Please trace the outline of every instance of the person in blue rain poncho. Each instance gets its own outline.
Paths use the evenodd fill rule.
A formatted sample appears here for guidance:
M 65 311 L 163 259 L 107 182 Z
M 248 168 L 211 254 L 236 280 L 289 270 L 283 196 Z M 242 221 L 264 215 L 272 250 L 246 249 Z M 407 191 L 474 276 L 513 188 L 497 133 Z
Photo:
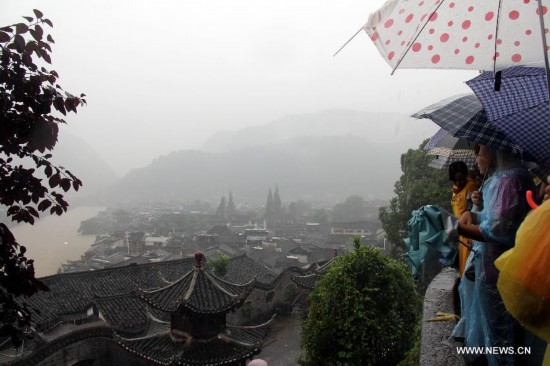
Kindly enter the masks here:
M 463 319 L 460 324 L 463 328 L 459 333 L 464 336 L 465 345 L 473 347 L 517 347 L 523 344 L 523 330 L 506 310 L 497 288 L 498 271 L 494 264 L 495 259 L 507 250 L 514 246 L 516 232 L 529 210 L 525 196 L 526 190 L 533 190 L 533 181 L 528 172 L 522 165 L 520 161 L 500 152 L 494 151 L 483 145 L 476 145 L 476 162 L 481 172 L 486 172 L 487 178 L 481 191 L 472 193 L 472 201 L 482 209 L 478 212 L 466 212 L 459 221 L 458 234 L 476 240 L 466 266 L 473 262 L 474 270 L 460 286 Z M 472 364 L 507 365 L 518 365 L 523 363 L 511 354 L 487 354 L 485 355 L 470 355 Z

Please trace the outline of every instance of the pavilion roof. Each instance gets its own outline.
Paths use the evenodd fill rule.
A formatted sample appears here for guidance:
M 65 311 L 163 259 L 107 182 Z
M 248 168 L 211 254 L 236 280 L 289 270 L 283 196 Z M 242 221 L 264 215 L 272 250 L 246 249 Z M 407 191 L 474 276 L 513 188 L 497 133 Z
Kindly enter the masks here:
M 154 307 L 163 311 L 172 312 L 176 310 L 181 306 L 186 308 L 196 313 L 211 314 L 224 313 L 229 311 L 243 302 L 253 289 L 255 282 L 255 277 L 245 283 L 238 284 L 229 282 L 216 276 L 207 269 L 203 267 L 201 263 L 203 256 L 199 253 L 201 258 L 196 261 L 195 267 L 189 271 L 180 278 L 156 290 L 142 290 L 138 292 L 141 298 Z
M 225 331 L 209 339 L 200 340 L 181 334 L 177 334 L 167 329 L 159 333 L 139 338 L 129 339 L 116 335 L 115 338 L 120 346 L 131 353 L 159 365 L 173 365 L 186 366 L 209 365 L 214 366 L 236 364 L 252 357 L 260 352 L 264 338 L 270 330 L 273 318 L 267 322 L 256 326 L 227 326 Z

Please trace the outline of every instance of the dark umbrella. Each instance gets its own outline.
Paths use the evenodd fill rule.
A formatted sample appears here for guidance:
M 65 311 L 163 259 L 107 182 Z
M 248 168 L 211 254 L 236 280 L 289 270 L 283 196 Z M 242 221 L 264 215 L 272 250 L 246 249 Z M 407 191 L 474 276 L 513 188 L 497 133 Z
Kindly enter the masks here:
M 550 109 L 544 68 L 514 67 L 502 71 L 495 76 L 490 72 L 484 72 L 477 77 L 467 82 L 468 86 L 473 90 L 485 110 L 490 123 L 502 131 L 513 140 L 517 142 L 520 147 L 534 157 L 538 162 L 550 164 Z
M 425 118 L 431 120 L 454 136 L 458 138 L 485 145 L 493 149 L 505 152 L 509 154 L 525 160 L 535 160 L 532 156 L 524 151 L 516 142 L 494 126 L 487 120 L 487 116 L 480 102 L 474 94 L 464 94 L 445 99 L 427 107 L 411 116 L 420 119 Z

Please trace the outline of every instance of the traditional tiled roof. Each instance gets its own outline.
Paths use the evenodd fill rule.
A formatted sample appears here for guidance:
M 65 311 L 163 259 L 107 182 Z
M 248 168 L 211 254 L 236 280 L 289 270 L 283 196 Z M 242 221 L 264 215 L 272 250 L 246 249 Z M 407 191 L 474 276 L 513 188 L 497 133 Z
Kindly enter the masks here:
M 301 287 L 312 290 L 316 286 L 318 282 L 329 269 L 334 262 L 335 258 L 333 258 L 325 263 L 317 264 L 316 268 L 312 268 L 312 272 L 306 274 L 302 274 L 292 273 L 291 276 L 291 280 Z
M 257 326 L 240 327 L 228 325 L 225 331 L 209 339 L 201 340 L 170 333 L 169 330 L 155 335 L 132 339 L 123 338 L 119 336 L 115 337 L 119 345 L 130 352 L 159 365 L 175 365 L 188 366 L 209 365 L 213 366 L 238 364 L 243 361 L 252 357 L 260 352 L 264 338 L 271 328 L 272 319 L 265 323 Z
M 131 295 L 116 296 L 107 298 L 94 299 L 94 304 L 105 319 L 105 320 L 114 330 L 144 330 L 147 326 L 149 322 L 147 315 L 146 305 L 137 296 Z
M 195 260 L 191 258 L 139 265 L 131 265 L 124 267 L 83 272 L 59 274 L 41 278 L 44 283 L 49 286 L 50 291 L 38 293 L 26 300 L 33 307 L 39 310 L 40 314 L 33 313 L 33 321 L 39 331 L 43 331 L 59 323 L 62 315 L 67 315 L 86 312 L 94 301 L 106 298 L 132 294 L 136 289 L 152 290 L 161 288 L 180 279 L 194 267 Z M 244 284 L 250 282 L 254 277 L 258 278 L 255 286 L 272 288 L 272 283 L 276 278 L 276 274 L 245 255 L 229 259 L 228 272 L 224 280 L 236 284 Z M 158 318 L 162 317 L 160 313 L 154 313 Z
M 144 300 L 152 306 L 163 311 L 172 312 L 177 310 L 180 306 L 188 309 L 196 313 L 207 313 L 214 314 L 227 312 L 244 301 L 253 289 L 255 279 L 253 278 L 246 283 L 242 284 L 238 284 L 229 282 L 217 277 L 202 266 L 201 262 L 203 258 L 203 254 L 199 253 L 195 256 L 198 258 L 195 267 L 180 278 L 168 285 L 156 290 L 141 290 L 140 295 Z
M 47 324 L 41 326 L 46 328 L 51 321 L 56 321 L 57 315 L 85 312 L 96 297 L 105 297 L 129 294 L 139 288 L 151 289 L 158 288 L 166 284 L 162 279 L 173 281 L 181 276 L 192 268 L 194 263 L 193 259 L 180 260 L 140 265 L 135 265 L 119 268 L 111 268 L 102 270 L 62 274 L 45 277 L 40 279 L 51 289 L 47 292 L 39 292 L 27 300 L 30 304 L 40 310 Z
M 236 235 L 236 233 L 230 229 L 227 225 L 215 225 L 207 231 L 208 236 L 209 235 Z
M 249 281 L 254 278 L 256 278 L 256 285 L 263 288 L 272 287 L 272 284 L 278 275 L 265 266 L 255 261 L 251 258 L 244 254 L 233 258 L 229 261 L 227 274 L 224 277 L 225 280 L 235 283 L 244 283 Z

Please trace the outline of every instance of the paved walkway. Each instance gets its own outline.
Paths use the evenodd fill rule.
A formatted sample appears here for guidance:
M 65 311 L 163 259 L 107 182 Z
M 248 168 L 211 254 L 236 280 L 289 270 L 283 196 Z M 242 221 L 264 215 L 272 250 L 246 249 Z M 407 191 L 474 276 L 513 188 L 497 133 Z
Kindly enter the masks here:
M 261 358 L 268 362 L 268 366 L 283 366 L 298 365 L 297 361 L 300 355 L 300 346 L 301 328 L 302 320 L 297 316 L 276 319 L 270 333 L 265 340 L 260 354 L 255 358 Z

